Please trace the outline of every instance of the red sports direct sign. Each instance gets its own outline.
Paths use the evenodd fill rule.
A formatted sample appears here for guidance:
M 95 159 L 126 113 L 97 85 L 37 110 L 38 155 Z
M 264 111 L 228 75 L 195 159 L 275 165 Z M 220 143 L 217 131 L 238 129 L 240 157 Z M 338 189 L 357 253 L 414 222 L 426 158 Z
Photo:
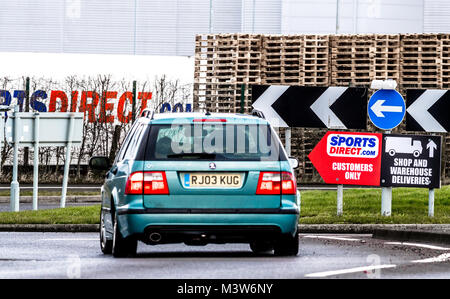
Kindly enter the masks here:
M 376 133 L 329 132 L 320 140 L 320 141 L 312 151 L 308 157 L 316 168 L 323 179 L 328 184 L 365 185 L 372 186 L 380 186 L 380 180 L 381 157 L 382 143 L 382 134 Z
M 29 107 L 40 112 L 84 112 L 89 122 L 101 122 L 112 123 L 116 121 L 124 123 L 130 122 L 132 115 L 131 107 L 133 100 L 133 93 L 129 91 L 124 92 L 120 94 L 116 91 L 105 91 L 101 93 L 94 91 L 72 91 L 70 95 L 64 91 L 58 90 L 52 90 L 48 92 L 43 90 L 37 90 L 31 94 Z M 20 107 L 20 111 L 24 111 L 25 94 L 25 90 L 14 90 L 14 92 L 0 89 L 0 103 L 3 105 L 10 105 L 14 102 Z M 147 102 L 152 99 L 152 92 L 137 92 L 136 106 L 139 114 L 147 107 Z

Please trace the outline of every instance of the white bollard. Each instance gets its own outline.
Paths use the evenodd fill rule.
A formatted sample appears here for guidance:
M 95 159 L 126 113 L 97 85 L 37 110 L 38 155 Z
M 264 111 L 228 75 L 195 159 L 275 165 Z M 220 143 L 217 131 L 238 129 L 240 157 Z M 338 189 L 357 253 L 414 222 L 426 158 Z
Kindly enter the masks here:
M 392 187 L 384 187 L 382 188 L 381 201 L 381 215 L 384 216 L 391 216 L 392 204 Z
M 434 189 L 429 189 L 429 199 L 428 212 L 428 216 L 430 217 L 434 217 L 434 193 L 435 195 Z
M 343 185 L 338 185 L 337 188 L 337 216 L 342 216 L 343 214 Z

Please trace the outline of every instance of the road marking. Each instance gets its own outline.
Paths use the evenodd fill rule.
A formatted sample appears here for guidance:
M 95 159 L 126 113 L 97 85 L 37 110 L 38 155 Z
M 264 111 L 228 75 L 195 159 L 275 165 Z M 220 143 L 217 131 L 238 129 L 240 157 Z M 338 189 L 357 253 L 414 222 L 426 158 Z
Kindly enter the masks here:
M 450 261 L 450 253 L 444 253 L 446 254 L 442 254 L 436 257 L 421 260 L 417 260 L 411 262 L 413 263 L 428 263 L 443 262 Z
M 58 274 L 66 270 L 67 266 L 63 265 L 64 266 L 44 267 L 36 269 L 32 269 L 12 270 L 0 271 L 0 279 L 6 279 L 13 278 L 18 276 L 18 277 L 22 278 L 23 276 L 28 277 L 33 277 L 31 276 L 25 276 L 26 275 L 37 275 L 40 277 L 44 276 L 42 275 Z
M 437 246 L 432 245 L 415 243 L 401 242 L 385 242 L 385 244 L 390 245 L 402 245 L 409 246 L 420 247 L 429 249 L 440 250 L 450 250 L 450 248 Z
M 306 274 L 305 277 L 313 277 L 317 278 L 331 276 L 361 272 L 370 271 L 380 269 L 391 268 L 395 268 L 396 266 L 397 265 L 388 264 L 386 265 L 378 265 L 359 267 L 347 269 L 329 271 Z
M 324 236 L 312 235 L 305 235 L 304 238 L 309 238 L 326 239 L 334 240 L 351 241 L 361 241 L 361 239 L 350 238 L 344 237 Z

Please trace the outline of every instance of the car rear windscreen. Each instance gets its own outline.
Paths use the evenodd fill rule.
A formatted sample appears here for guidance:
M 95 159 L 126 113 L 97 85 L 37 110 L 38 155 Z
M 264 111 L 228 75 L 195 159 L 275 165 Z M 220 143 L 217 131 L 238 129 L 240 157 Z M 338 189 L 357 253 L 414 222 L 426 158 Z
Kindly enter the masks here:
M 209 123 L 208 122 L 196 124 L 165 124 L 151 125 L 146 152 L 145 160 L 207 160 L 230 161 L 271 161 L 286 160 L 284 153 L 280 148 L 281 145 L 275 135 L 276 134 L 268 125 L 254 124 L 241 124 Z

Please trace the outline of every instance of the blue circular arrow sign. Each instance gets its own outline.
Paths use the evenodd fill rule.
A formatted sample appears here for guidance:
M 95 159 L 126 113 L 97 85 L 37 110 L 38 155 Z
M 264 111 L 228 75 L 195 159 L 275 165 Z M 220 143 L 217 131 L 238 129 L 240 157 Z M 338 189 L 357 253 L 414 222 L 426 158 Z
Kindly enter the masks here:
M 401 94 L 395 90 L 382 89 L 375 92 L 371 97 L 368 104 L 368 111 L 369 117 L 373 124 L 377 127 L 384 130 L 390 130 L 398 126 L 402 121 L 405 115 L 406 111 L 405 102 Z

